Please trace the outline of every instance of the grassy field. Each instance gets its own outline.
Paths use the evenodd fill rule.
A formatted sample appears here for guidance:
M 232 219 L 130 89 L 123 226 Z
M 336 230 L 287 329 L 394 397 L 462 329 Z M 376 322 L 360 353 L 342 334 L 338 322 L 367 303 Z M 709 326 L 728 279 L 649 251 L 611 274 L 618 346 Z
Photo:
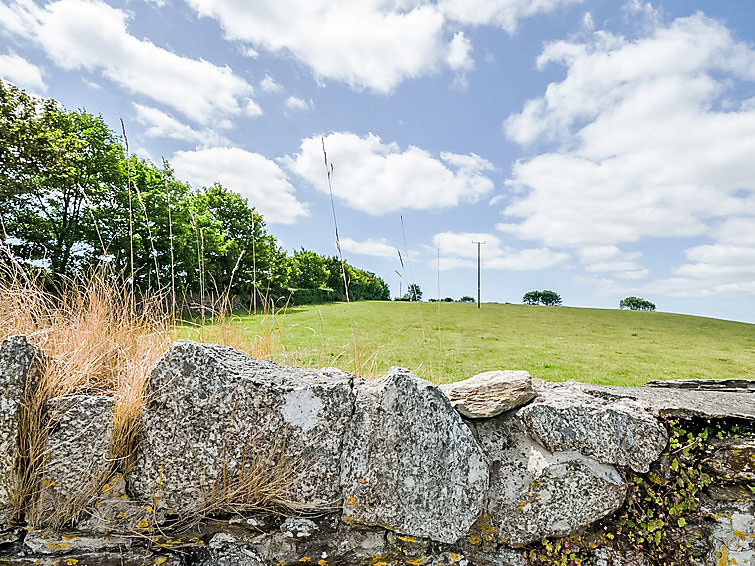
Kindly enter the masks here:
M 525 369 L 535 377 L 553 381 L 573 379 L 601 384 L 639 385 L 650 379 L 709 378 L 755 378 L 755 325 L 705 318 L 664 313 L 497 304 L 483 304 L 479 311 L 474 304 L 442 303 L 362 302 L 350 304 L 343 303 L 291 308 L 275 317 L 258 315 L 238 319 L 235 324 L 242 326 L 248 338 L 271 342 L 273 358 L 278 362 L 315 367 L 331 365 L 367 376 L 381 376 L 392 364 L 407 367 L 423 378 L 439 383 L 463 379 L 482 371 L 497 369 Z

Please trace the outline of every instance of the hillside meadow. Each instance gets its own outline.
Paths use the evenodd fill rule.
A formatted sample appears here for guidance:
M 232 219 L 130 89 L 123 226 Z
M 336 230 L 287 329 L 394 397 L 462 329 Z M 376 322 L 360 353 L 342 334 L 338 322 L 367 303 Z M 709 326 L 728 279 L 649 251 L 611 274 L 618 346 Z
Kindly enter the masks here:
M 482 371 L 497 369 L 525 369 L 535 377 L 551 381 L 575 380 L 612 385 L 640 385 L 651 379 L 711 378 L 755 378 L 755 325 L 714 319 L 666 313 L 500 304 L 485 304 L 478 310 L 475 304 L 448 303 L 357 302 L 289 308 L 276 314 L 236 317 L 229 323 L 233 328 L 231 334 L 244 334 L 247 341 L 267 345 L 270 357 L 277 362 L 315 367 L 333 365 L 368 377 L 381 376 L 392 364 L 407 367 L 423 378 L 439 383 L 463 379 Z M 195 331 L 187 330 L 185 336 L 190 337 Z M 227 327 L 217 335 L 229 332 Z

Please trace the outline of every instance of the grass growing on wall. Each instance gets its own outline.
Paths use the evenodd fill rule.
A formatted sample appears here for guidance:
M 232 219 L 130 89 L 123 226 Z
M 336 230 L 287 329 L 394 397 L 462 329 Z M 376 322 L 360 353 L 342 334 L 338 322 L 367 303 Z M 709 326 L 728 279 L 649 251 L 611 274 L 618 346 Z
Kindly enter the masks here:
M 755 378 L 755 325 L 691 316 L 649 312 L 494 304 L 485 304 L 479 311 L 474 304 L 444 303 L 361 302 L 289 308 L 277 317 L 278 343 L 272 355 L 276 361 L 312 366 L 334 365 L 352 371 L 361 364 L 362 373 L 381 375 L 393 364 L 408 367 L 420 376 L 438 382 L 456 381 L 490 369 L 525 369 L 535 377 L 553 381 L 576 380 L 611 385 L 639 385 L 651 379 L 709 378 Z M 262 333 L 268 321 L 260 317 L 243 317 L 235 322 L 251 335 Z

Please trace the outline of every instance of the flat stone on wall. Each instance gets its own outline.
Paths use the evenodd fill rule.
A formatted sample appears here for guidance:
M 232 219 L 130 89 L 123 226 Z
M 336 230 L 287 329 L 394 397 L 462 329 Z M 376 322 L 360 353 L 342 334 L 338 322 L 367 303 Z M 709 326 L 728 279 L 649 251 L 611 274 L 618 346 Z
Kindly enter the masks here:
M 483 453 L 469 429 L 437 386 L 416 377 L 403 368 L 392 368 L 386 376 L 376 381 L 362 381 L 357 384 L 355 411 L 344 443 L 341 480 L 344 498 L 343 517 L 347 523 L 377 525 L 409 535 L 451 543 L 463 536 L 474 522 L 482 510 L 488 483 L 488 470 Z
M 505 370 L 507 371 L 490 371 L 481 373 L 462 381 L 441 385 L 440 388 L 450 400 L 452 406 L 463 416 L 469 418 L 490 418 L 528 403 L 535 395 L 533 388 L 531 375 L 525 371 Z
M 271 469 L 277 466 L 293 475 L 287 480 L 289 491 L 283 495 L 295 501 L 326 506 L 334 505 L 340 497 L 339 477 L 341 445 L 354 402 L 349 374 L 330 372 L 327 376 L 315 370 L 280 366 L 272 362 L 255 359 L 231 348 L 179 340 L 164 355 L 152 371 L 148 391 L 148 401 L 143 418 L 143 432 L 132 471 L 126 478 L 134 495 L 143 501 L 154 502 L 162 509 L 181 512 L 200 504 L 206 494 L 219 489 L 222 481 L 234 481 L 241 470 L 253 465 Z

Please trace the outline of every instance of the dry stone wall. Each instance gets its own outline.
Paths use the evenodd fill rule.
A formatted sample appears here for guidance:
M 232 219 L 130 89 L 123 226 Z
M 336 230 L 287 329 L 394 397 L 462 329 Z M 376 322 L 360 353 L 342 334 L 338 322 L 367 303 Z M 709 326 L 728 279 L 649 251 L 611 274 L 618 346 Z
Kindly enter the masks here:
M 37 381 L 38 361 L 44 358 L 24 337 L 13 337 L 0 345 L 0 564 L 17 565 L 295 565 L 523 566 L 538 563 L 532 552 L 542 541 L 612 531 L 637 474 L 650 476 L 671 463 L 665 414 L 700 423 L 734 418 L 742 433 L 735 438 L 712 438 L 706 465 L 717 479 L 701 497 L 697 521 L 685 536 L 695 540 L 694 565 L 755 566 L 755 436 L 755 391 L 747 382 L 658 384 L 640 388 L 611 388 L 574 383 L 549 384 L 532 379 L 526 372 L 494 371 L 440 388 L 398 367 L 380 379 L 366 381 L 332 368 L 315 371 L 256 360 L 229 348 L 179 340 L 153 368 L 134 455 L 119 461 L 113 454 L 114 399 L 106 396 L 76 396 L 49 400 L 47 408 L 47 440 L 38 489 L 26 497 L 25 516 L 10 512 L 24 431 L 19 427 L 20 414 Z M 658 565 L 638 549 L 613 547 L 610 538 L 598 538 L 580 564 L 597 566 Z

